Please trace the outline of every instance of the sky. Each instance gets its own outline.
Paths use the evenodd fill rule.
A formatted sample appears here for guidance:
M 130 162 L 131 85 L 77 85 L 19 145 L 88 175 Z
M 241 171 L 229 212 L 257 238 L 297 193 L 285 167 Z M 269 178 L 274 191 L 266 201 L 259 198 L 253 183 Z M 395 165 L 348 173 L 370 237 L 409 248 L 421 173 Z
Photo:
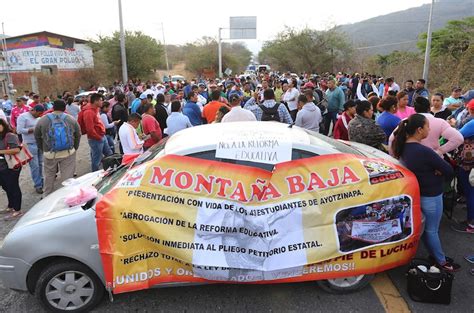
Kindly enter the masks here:
M 257 39 L 244 41 L 250 49 L 255 53 L 264 42 L 272 39 L 287 26 L 299 29 L 307 27 L 323 31 L 331 26 L 358 22 L 369 18 L 415 7 L 432 1 L 426 0 L 370 1 L 366 0 L 351 1 L 315 0 L 286 1 L 276 0 L 251 0 L 223 1 L 219 2 L 208 0 L 155 1 L 149 0 L 122 0 L 123 21 L 125 30 L 141 31 L 163 43 L 163 30 L 166 44 L 183 44 L 194 41 L 204 36 L 217 37 L 219 27 L 225 28 L 229 26 L 229 16 L 257 16 Z M 5 35 L 13 36 L 42 31 L 46 31 L 83 39 L 97 39 L 98 35 L 106 36 L 119 29 L 118 0 L 81 0 L 76 2 L 65 0 L 24 0 L 18 1 L 4 0 L 0 10 L 0 22 L 4 23 Z M 229 36 L 223 31 L 223 37 Z

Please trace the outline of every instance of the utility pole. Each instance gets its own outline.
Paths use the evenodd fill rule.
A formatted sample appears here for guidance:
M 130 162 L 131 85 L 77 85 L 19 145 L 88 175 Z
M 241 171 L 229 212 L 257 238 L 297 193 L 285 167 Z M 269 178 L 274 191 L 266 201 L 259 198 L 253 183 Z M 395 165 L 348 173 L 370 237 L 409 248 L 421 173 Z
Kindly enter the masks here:
M 119 9 L 119 13 L 120 33 L 120 42 L 122 70 L 122 82 L 125 86 L 128 82 L 127 64 L 126 60 L 125 39 L 125 35 L 123 26 L 122 9 L 122 5 L 121 0 L 118 0 Z
M 167 71 L 168 76 L 170 74 L 169 71 L 169 65 L 167 51 L 165 39 L 165 35 L 164 31 L 163 22 L 161 22 L 162 36 L 163 40 L 164 52 L 165 59 Z
M 431 28 L 433 12 L 434 0 L 432 0 L 430 11 L 428 26 L 427 35 L 427 39 L 425 53 L 424 61 L 423 74 L 423 78 L 426 82 L 425 88 L 429 85 L 428 84 L 429 69 L 430 63 L 431 42 L 432 40 L 432 32 Z
M 6 72 L 8 87 L 7 85 L 8 91 L 9 92 L 12 88 L 13 90 L 13 86 L 10 74 L 10 68 L 9 64 L 8 51 L 5 33 L 4 28 L 4 24 L 2 21 L 2 29 L 3 37 L 2 41 L 3 47 L 4 54 L 3 52 L 6 68 Z
M 219 70 L 218 74 L 219 78 L 223 79 L 222 64 L 222 42 L 221 34 L 222 28 L 219 28 L 218 31 L 218 60 Z

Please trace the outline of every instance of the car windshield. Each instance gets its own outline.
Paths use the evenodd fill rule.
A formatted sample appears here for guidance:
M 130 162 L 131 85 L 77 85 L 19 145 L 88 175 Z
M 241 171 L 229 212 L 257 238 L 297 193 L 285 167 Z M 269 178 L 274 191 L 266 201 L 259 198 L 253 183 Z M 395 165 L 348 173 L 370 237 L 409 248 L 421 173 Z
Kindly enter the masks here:
M 168 137 L 151 147 L 145 152 L 136 159 L 131 165 L 127 165 L 123 164 L 116 168 L 108 170 L 104 176 L 95 186 L 99 193 L 104 194 L 108 192 L 130 168 L 136 166 L 153 159 L 163 150 L 167 141 Z

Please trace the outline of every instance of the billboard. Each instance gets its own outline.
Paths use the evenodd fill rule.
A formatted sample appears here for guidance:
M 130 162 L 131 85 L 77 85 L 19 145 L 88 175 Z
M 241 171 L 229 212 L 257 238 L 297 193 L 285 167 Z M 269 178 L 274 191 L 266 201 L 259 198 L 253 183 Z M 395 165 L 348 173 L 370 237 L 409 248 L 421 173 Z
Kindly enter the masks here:
M 93 61 L 93 53 L 91 48 L 84 44 L 74 44 L 74 48 L 68 49 L 63 49 L 50 46 L 38 46 L 24 47 L 8 50 L 8 63 L 11 72 L 28 71 L 41 71 L 43 66 L 56 66 L 60 70 L 74 70 L 84 68 L 91 68 L 94 66 Z
M 234 39 L 238 40 L 243 39 L 256 39 L 256 22 L 257 16 L 241 16 L 239 17 L 230 17 L 230 39 Z

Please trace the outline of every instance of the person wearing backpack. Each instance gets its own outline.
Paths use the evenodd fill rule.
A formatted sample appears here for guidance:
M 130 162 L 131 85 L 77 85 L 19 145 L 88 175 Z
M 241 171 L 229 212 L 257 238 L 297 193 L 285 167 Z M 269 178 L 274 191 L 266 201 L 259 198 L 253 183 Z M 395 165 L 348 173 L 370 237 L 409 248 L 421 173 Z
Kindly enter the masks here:
M 258 95 L 257 91 L 252 98 L 248 100 L 243 109 L 249 109 L 255 116 L 258 121 L 275 121 L 289 124 L 293 124 L 293 120 L 285 105 L 278 103 L 274 100 L 275 97 L 273 89 L 268 89 L 264 90 L 263 94 L 264 100 L 262 104 L 257 104 Z
M 39 150 L 43 151 L 44 177 L 44 194 L 47 195 L 53 192 L 55 179 L 58 165 L 61 173 L 61 182 L 74 176 L 76 156 L 76 152 L 79 147 L 81 132 L 79 125 L 73 117 L 65 113 L 66 103 L 62 100 L 56 100 L 53 104 L 53 112 L 43 115 L 36 124 L 34 131 L 34 136 Z

